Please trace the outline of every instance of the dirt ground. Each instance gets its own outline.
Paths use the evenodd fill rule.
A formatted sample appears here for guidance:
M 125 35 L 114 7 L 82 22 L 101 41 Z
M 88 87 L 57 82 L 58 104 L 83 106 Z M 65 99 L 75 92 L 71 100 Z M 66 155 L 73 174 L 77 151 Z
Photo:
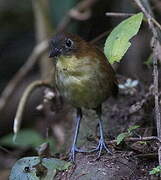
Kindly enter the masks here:
M 98 161 L 94 160 L 96 156 L 96 154 L 90 155 L 86 155 L 78 154 L 76 160 L 76 165 L 73 165 L 68 171 L 61 173 L 57 174 L 56 180 L 144 180 L 157 179 L 157 178 L 150 176 L 148 171 L 152 169 L 156 164 L 155 160 L 142 159 L 136 158 L 133 154 L 129 155 L 129 152 L 118 152 L 114 154 L 112 155 L 114 156 L 103 155 Z
M 149 171 L 158 165 L 157 149 L 158 147 L 156 141 L 140 142 L 126 142 L 126 141 L 120 145 L 116 145 L 116 143 L 109 143 L 109 147 L 110 147 L 114 155 L 103 154 L 100 159 L 96 161 L 96 153 L 83 154 L 79 152 L 76 156 L 76 163 L 68 170 L 64 172 L 58 172 L 55 180 L 154 180 L 159 178 L 149 175 Z M 121 90 L 117 98 L 111 98 L 103 104 L 103 117 L 105 136 L 107 144 L 110 141 L 115 139 L 121 132 L 126 132 L 129 127 L 136 125 L 140 126 L 131 137 L 144 137 L 157 135 L 153 116 L 153 98 L 148 97 L 146 102 L 141 109 L 136 111 L 135 113 L 131 113 L 131 107 L 142 100 L 148 90 L 146 89 L 142 89 L 142 85 L 140 83 L 136 88 Z M 83 109 L 83 118 L 81 124 L 78 143 L 78 147 L 84 147 L 89 149 L 96 145 L 99 136 L 97 126 L 98 120 L 95 111 Z M 7 151 L 1 148 L 0 151 L 0 180 L 7 180 L 11 168 L 16 161 L 22 157 L 33 156 L 37 153 L 31 149 L 15 149 L 6 147 Z M 71 109 L 64 112 L 66 114 L 62 116 L 61 110 L 59 113 L 61 118 L 65 117 L 66 122 L 62 120 L 57 121 L 64 131 L 65 138 L 63 148 L 65 151 L 61 150 L 58 157 L 63 158 L 70 146 L 72 134 L 72 127 L 71 125 L 75 116 L 75 109 Z

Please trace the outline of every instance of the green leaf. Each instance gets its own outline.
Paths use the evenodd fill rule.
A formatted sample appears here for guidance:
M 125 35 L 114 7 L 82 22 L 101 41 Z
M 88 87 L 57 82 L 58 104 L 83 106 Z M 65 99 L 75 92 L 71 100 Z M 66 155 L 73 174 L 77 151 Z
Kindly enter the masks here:
M 134 130 L 135 130 L 141 126 L 135 125 L 128 128 L 128 133 L 130 133 Z
M 150 54 L 150 57 L 149 55 L 148 59 L 143 63 L 149 67 L 152 65 L 153 61 L 153 54 Z
M 118 146 L 125 138 L 129 136 L 129 134 L 125 132 L 126 133 L 122 133 L 118 135 L 116 139 L 117 143 Z
M 44 140 L 40 134 L 33 130 L 29 129 L 25 129 L 20 131 L 19 131 L 18 135 L 17 133 L 15 144 L 13 141 L 13 134 L 10 134 L 0 139 L 0 144 L 3 145 L 14 147 L 25 147 L 29 146 L 32 147 L 36 147 L 44 142 Z
M 146 145 L 149 144 L 145 141 L 139 141 L 137 142 L 141 145 Z
M 34 130 L 30 129 L 24 129 L 20 130 L 16 137 L 15 143 L 14 141 L 13 143 L 13 138 L 14 134 L 10 134 L 5 136 L 0 139 L 0 145 L 14 147 L 30 147 L 35 148 L 41 144 L 45 142 L 49 141 L 51 146 L 53 147 L 53 139 L 52 141 L 49 139 L 47 140 L 42 137 L 39 133 Z
M 119 62 L 130 46 L 132 44 L 128 41 L 135 35 L 136 35 L 140 27 L 143 17 L 143 13 L 139 13 L 135 15 L 134 15 L 127 19 L 123 21 L 117 26 L 115 27 L 106 40 L 104 50 L 104 52 L 107 58 L 111 64 L 117 61 L 118 62 Z
M 154 168 L 148 173 L 151 175 L 159 175 L 160 172 L 161 174 L 161 166 L 158 166 Z
M 50 169 L 54 169 L 59 170 L 59 171 L 68 169 L 71 164 L 72 163 L 68 162 L 58 159 L 54 158 L 43 158 L 42 162 L 46 167 Z
M 64 170 L 68 169 L 71 164 L 72 163 L 68 162 L 54 158 L 43 158 L 40 162 L 40 158 L 36 156 L 34 157 L 26 157 L 19 160 L 18 160 L 12 168 L 9 178 L 9 180 L 19 180 L 21 179 L 26 180 L 30 179 L 31 180 L 40 180 L 38 179 L 45 180 L 53 180 L 53 179 L 56 174 L 57 170 Z

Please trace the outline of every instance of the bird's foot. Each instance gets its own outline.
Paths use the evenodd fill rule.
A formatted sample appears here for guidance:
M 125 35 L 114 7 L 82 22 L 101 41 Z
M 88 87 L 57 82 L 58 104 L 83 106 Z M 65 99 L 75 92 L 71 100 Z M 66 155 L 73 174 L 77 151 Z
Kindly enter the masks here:
M 77 148 L 75 145 L 73 145 L 70 151 L 69 156 L 69 160 L 73 162 L 75 161 L 75 156 L 77 152 L 81 153 L 85 153 L 90 152 L 82 149 Z
M 96 160 L 100 158 L 102 151 L 104 148 L 111 156 L 112 154 L 111 149 L 110 151 L 106 144 L 103 138 L 100 138 L 99 142 L 96 148 L 95 148 L 91 150 L 85 150 L 77 148 L 75 145 L 73 145 L 70 151 L 69 158 L 70 161 L 75 162 L 75 156 L 77 152 L 82 153 L 89 153 L 93 152 L 98 151 L 98 155 L 96 159 Z
M 110 151 L 106 144 L 103 138 L 101 138 L 100 137 L 99 142 L 96 148 L 90 151 L 91 152 L 93 152 L 98 151 L 98 155 L 96 159 L 99 159 L 101 155 L 102 150 L 105 149 L 107 152 L 108 153 L 111 155 L 112 155 L 111 149 Z

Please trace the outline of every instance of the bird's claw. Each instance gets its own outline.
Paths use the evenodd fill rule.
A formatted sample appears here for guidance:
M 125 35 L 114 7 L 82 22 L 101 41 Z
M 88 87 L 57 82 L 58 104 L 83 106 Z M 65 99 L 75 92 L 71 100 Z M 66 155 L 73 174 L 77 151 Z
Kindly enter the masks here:
M 100 158 L 102 150 L 104 149 L 108 152 L 106 153 L 109 153 L 111 156 L 112 154 L 111 150 L 109 150 L 103 138 L 100 138 L 99 142 L 96 148 L 95 148 L 91 150 L 85 150 L 79 149 L 74 145 L 72 146 L 69 156 L 69 160 L 73 162 L 75 161 L 75 155 L 77 152 L 82 153 L 89 153 L 93 152 L 98 151 L 98 155 L 96 159 L 96 160 Z
M 98 151 L 98 155 L 96 159 L 99 159 L 101 155 L 102 150 L 104 149 L 108 152 L 106 153 L 109 153 L 111 156 L 112 154 L 111 150 L 109 150 L 103 138 L 100 138 L 99 142 L 96 148 L 90 151 L 91 152 L 93 152 Z
M 69 160 L 73 162 L 75 161 L 75 155 L 77 152 L 82 153 L 86 153 L 90 151 L 82 150 L 83 149 L 79 149 L 74 145 L 73 145 L 70 151 L 69 156 Z

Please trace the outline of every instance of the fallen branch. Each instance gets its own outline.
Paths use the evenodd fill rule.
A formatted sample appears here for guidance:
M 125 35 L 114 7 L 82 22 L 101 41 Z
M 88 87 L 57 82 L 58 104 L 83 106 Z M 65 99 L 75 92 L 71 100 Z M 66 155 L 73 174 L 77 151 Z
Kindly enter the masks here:
M 147 153 L 145 154 L 140 154 L 134 155 L 134 157 L 139 158 L 149 158 L 154 159 L 155 156 L 157 159 L 158 153 Z
M 13 130 L 16 135 L 19 130 L 21 124 L 23 112 L 24 112 L 26 103 L 29 98 L 31 94 L 36 88 L 41 87 L 45 87 L 52 88 L 50 84 L 47 82 L 46 82 L 39 80 L 40 81 L 35 81 L 30 84 L 26 89 L 23 94 L 19 103 L 18 107 L 14 121 L 14 123 Z
M 150 136 L 148 137 L 134 138 L 133 137 L 127 138 L 126 137 L 124 141 L 127 142 L 131 142 L 144 141 L 150 141 L 154 140 L 159 142 L 161 145 L 161 139 L 160 139 L 156 136 Z M 108 141 L 105 143 L 110 144 L 116 144 L 117 142 L 117 140 L 110 140 L 112 141 Z

